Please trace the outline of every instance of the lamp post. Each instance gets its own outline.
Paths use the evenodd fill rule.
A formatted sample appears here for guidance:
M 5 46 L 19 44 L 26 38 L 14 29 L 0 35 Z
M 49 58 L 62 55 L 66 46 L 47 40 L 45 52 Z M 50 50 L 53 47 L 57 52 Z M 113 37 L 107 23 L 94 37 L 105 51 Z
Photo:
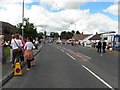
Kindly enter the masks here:
M 24 38 L 24 26 L 23 28 L 24 20 L 24 0 L 23 0 L 22 7 L 22 38 Z

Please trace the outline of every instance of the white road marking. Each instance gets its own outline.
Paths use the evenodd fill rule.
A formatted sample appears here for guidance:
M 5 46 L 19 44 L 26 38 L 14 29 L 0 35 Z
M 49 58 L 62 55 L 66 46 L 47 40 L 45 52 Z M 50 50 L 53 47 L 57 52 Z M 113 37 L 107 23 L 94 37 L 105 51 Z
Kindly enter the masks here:
M 86 69 L 88 71 L 98 79 L 104 84 L 112 90 L 116 90 L 106 82 L 93 72 L 85 66 L 83 64 L 82 67 Z
M 66 54 L 74 60 L 76 60 L 74 57 L 67 53 Z
M 65 51 L 61 49 L 60 49 L 63 53 Z

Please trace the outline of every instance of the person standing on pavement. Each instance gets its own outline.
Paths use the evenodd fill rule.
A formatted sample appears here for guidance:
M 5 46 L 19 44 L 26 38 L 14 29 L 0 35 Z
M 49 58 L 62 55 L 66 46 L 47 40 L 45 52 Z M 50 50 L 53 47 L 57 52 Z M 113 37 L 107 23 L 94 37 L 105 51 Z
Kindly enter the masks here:
M 101 41 L 99 41 L 97 47 L 99 49 L 96 51 L 101 53 L 101 49 L 102 45 Z
M 22 42 L 19 38 L 19 34 L 15 34 L 15 38 L 12 42 L 11 40 L 11 45 L 13 50 L 13 54 L 11 67 L 14 67 L 15 65 L 15 59 L 17 63 L 18 61 L 19 63 L 19 59 L 22 52 L 20 49 L 22 49 L 22 45 L 23 47 Z
M 4 35 L 0 35 L 0 63 L 3 63 L 4 57 L 3 51 L 4 41 Z
M 24 57 L 27 62 L 27 69 L 28 71 L 31 70 L 31 62 L 33 59 L 33 50 L 32 52 L 34 45 L 31 40 L 33 39 L 31 38 L 27 38 L 27 41 L 24 47 L 25 52 L 24 53 Z
M 102 45 L 103 53 L 105 53 L 106 46 L 106 42 L 104 40 L 103 43 L 103 47 Z
M 10 62 L 12 62 L 13 54 L 13 49 L 11 44 L 10 46 Z M 15 38 L 15 35 L 13 33 L 12 37 L 11 42 L 13 42 Z
M 20 58 L 21 64 L 25 63 L 24 62 L 24 53 L 22 52 Z M 20 35 L 20 39 L 22 43 L 22 46 L 23 44 L 22 50 L 23 51 L 25 44 L 25 43 L 21 36 Z

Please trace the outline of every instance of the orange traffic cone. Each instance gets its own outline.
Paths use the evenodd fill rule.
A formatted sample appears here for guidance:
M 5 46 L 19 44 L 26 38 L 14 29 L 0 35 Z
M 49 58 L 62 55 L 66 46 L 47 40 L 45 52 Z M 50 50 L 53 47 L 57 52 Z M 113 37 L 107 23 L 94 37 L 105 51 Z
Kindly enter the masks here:
M 14 75 L 22 75 L 22 70 L 21 69 L 20 62 L 17 62 L 15 66 L 14 73 Z
M 112 48 L 109 48 L 109 52 L 112 53 L 113 49 L 112 51 Z

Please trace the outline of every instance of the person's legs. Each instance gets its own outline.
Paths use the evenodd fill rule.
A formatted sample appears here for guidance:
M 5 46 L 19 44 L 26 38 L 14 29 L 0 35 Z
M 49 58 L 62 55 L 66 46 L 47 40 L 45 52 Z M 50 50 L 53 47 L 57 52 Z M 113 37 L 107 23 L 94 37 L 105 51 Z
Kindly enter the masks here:
M 99 50 L 99 46 L 97 52 L 99 52 L 100 48 Z
M 19 62 L 21 54 L 22 53 L 17 50 L 16 53 L 16 62 Z
M 35 62 L 34 57 L 31 61 L 31 66 L 34 66 L 35 64 Z
M 105 53 L 105 47 L 103 47 L 103 53 Z
M 15 61 L 17 54 L 17 50 L 13 50 L 12 64 L 11 67 L 14 67 Z
M 30 60 L 27 59 L 27 70 L 30 70 L 31 68 L 31 64 Z
M 101 54 L 101 47 L 99 51 Z
M 20 57 L 21 64 L 22 63 L 24 63 L 24 57 L 23 52 Z
M 13 49 L 11 47 L 10 52 L 10 61 L 8 62 L 12 62 L 13 53 Z

